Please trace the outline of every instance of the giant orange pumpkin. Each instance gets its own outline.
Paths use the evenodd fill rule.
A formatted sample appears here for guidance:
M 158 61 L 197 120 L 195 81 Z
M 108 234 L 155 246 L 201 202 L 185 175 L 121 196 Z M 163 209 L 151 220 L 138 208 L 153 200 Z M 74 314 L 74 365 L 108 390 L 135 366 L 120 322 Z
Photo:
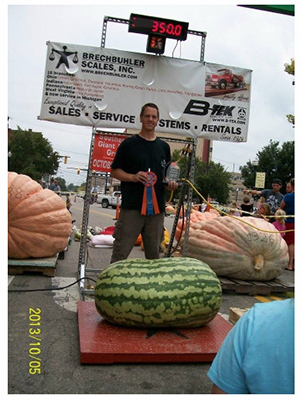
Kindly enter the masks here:
M 187 256 L 196 258 L 208 264 L 215 272 L 219 276 L 228 277 L 245 280 L 258 280 L 262 281 L 271 280 L 281 274 L 288 264 L 288 248 L 285 242 L 272 224 L 260 218 L 249 217 L 245 217 L 237 219 L 228 216 L 226 217 L 218 217 L 210 221 L 194 223 L 190 226 L 188 242 Z
M 214 210 L 210 212 L 205 212 L 203 213 L 199 211 L 195 210 L 192 209 L 190 213 L 190 225 L 191 225 L 196 222 L 201 222 L 213 219 L 220 215 L 218 211 Z M 179 219 L 175 230 L 175 235 L 174 237 L 178 242 L 181 237 L 182 239 L 186 226 L 186 219 L 181 219 L 183 218 Z
M 60 196 L 51 190 L 42 188 L 39 184 L 28 176 L 12 172 L 8 172 L 8 258 L 19 259 L 49 257 L 65 249 L 68 243 L 72 228 L 71 216 Z

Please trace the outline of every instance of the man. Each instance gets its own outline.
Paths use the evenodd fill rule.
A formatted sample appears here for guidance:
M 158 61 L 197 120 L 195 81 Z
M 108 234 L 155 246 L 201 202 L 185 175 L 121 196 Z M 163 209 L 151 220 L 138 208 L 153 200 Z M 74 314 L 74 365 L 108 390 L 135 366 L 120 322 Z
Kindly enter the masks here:
M 140 121 L 142 125 L 140 133 L 124 140 L 119 147 L 111 167 L 111 176 L 121 181 L 122 202 L 120 214 L 113 236 L 115 238 L 111 260 L 111 263 L 127 258 L 131 251 L 139 234 L 141 233 L 145 252 L 145 258 L 150 259 L 159 258 L 159 247 L 163 238 L 165 204 L 164 189 L 165 185 L 163 184 L 165 169 L 171 158 L 169 145 L 156 136 L 155 129 L 159 120 L 159 109 L 154 103 L 147 103 L 141 108 Z M 174 190 L 178 187 L 176 182 L 167 182 L 166 187 L 170 190 Z
M 54 191 L 55 186 L 54 182 L 54 178 L 52 177 L 51 176 L 50 182 L 49 189 Z
M 213 383 L 212 394 L 294 394 L 294 299 L 287 299 L 283 301 L 275 301 L 267 303 L 258 303 L 243 315 L 227 335 L 208 372 L 208 376 Z
M 54 187 L 53 191 L 57 192 L 61 191 L 61 188 L 58 181 L 56 180 L 54 180 Z
M 272 182 L 272 189 L 265 189 L 260 191 L 256 190 L 244 190 L 244 194 L 248 194 L 257 195 L 261 196 L 261 203 L 265 202 L 270 205 L 271 214 L 274 215 L 276 211 L 280 206 L 281 202 L 283 198 L 283 194 L 279 193 L 282 186 L 282 183 L 280 179 L 274 179 Z

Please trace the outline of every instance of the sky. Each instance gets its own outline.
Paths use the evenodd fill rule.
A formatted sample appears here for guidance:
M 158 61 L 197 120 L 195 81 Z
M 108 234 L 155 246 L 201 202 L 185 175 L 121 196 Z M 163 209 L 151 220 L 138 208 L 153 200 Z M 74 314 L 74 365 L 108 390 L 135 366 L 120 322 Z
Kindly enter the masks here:
M 70 155 L 67 165 L 61 161 L 57 176 L 63 177 L 67 183 L 81 184 L 85 179 L 83 173 L 77 176 L 76 167 L 87 168 L 92 128 L 44 121 L 37 119 L 40 113 L 46 60 L 47 41 L 100 47 L 103 21 L 104 16 L 129 19 L 130 13 L 135 13 L 189 22 L 189 29 L 207 32 L 204 61 L 238 67 L 252 70 L 250 116 L 247 142 L 241 143 L 214 141 L 213 146 L 212 160 L 217 163 L 221 163 L 227 171 L 239 172 L 239 167 L 256 158 L 257 153 L 272 140 L 281 143 L 294 140 L 295 130 L 286 118 L 286 114 L 294 114 L 295 86 L 292 85 L 293 77 L 284 72 L 284 64 L 295 58 L 295 44 L 294 17 L 241 7 L 229 2 L 211 2 L 207 5 L 172 1 L 163 3 L 154 1 L 149 4 L 117 4 L 110 0 L 109 4 L 100 2 L 81 5 L 76 3 L 60 5 L 53 2 L 51 6 L 33 2 L 29 5 L 7 3 L 7 53 L 8 57 L 7 70 L 8 81 L 7 88 L 7 114 L 4 120 L 7 127 L 7 116 L 9 116 L 9 127 L 14 130 L 18 126 L 25 130 L 31 129 L 42 133 L 60 155 Z M 146 53 L 147 36 L 128 33 L 128 26 L 124 24 L 108 23 L 105 48 L 119 49 L 134 52 Z M 164 56 L 171 56 L 174 51 L 174 57 L 199 61 L 200 55 L 200 38 L 188 34 L 188 39 L 175 49 L 176 41 L 168 39 Z

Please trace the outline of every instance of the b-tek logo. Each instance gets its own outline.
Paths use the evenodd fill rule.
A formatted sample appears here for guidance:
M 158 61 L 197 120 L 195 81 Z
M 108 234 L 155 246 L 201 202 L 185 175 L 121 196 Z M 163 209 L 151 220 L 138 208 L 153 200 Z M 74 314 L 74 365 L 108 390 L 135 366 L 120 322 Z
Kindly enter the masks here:
M 235 108 L 235 106 L 226 106 L 217 104 L 213 104 L 212 107 L 209 102 L 205 101 L 197 100 L 192 100 L 194 99 L 190 100 L 183 113 L 186 114 L 190 114 L 203 116 L 208 114 L 210 110 L 211 112 L 211 116 L 225 116 L 232 117 L 232 112 Z

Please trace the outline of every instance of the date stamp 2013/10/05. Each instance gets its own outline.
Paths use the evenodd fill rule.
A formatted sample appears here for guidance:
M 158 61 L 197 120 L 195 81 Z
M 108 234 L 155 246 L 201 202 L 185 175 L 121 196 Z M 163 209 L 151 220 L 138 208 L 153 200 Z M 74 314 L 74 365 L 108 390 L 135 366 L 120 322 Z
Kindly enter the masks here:
M 30 360 L 28 364 L 29 366 L 29 374 L 33 375 L 42 373 L 42 366 L 41 357 L 38 356 L 41 354 L 41 343 L 42 339 L 40 335 L 41 335 L 42 331 L 41 326 L 41 314 L 42 312 L 40 308 L 29 308 L 29 331 L 28 329 L 30 341 L 29 346 L 29 356 Z

